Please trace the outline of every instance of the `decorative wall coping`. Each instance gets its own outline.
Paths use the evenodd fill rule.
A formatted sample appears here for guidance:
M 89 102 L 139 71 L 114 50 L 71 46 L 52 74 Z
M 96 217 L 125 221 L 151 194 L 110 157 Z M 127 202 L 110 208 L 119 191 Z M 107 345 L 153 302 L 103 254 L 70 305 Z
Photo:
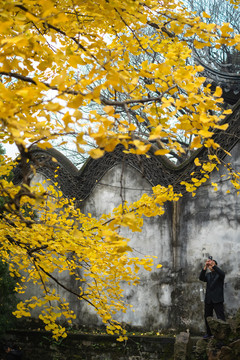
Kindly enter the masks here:
M 107 153 L 101 158 L 96 160 L 89 158 L 85 163 L 83 167 L 79 170 L 62 154 L 55 149 L 51 148 L 44 150 L 37 147 L 32 148 L 29 155 L 30 159 L 30 164 L 34 164 L 37 172 L 53 182 L 57 182 L 65 197 L 74 198 L 78 201 L 84 201 L 90 194 L 96 185 L 110 169 L 119 164 L 132 167 L 137 171 L 148 181 L 151 186 L 155 186 L 159 184 L 167 186 L 171 183 L 176 191 L 182 191 L 181 181 L 190 181 L 192 171 L 197 178 L 199 170 L 194 164 L 194 160 L 197 156 L 201 162 L 207 159 L 208 149 L 203 147 L 193 152 L 192 156 L 180 165 L 176 166 L 168 160 L 166 156 L 155 156 L 153 152 L 157 149 L 153 145 L 148 154 L 148 157 L 142 155 L 124 154 L 122 146 L 117 146 L 113 152 Z M 221 146 L 216 151 L 218 157 L 222 160 L 226 157 L 226 151 L 230 152 L 240 139 L 240 99 L 233 108 L 233 113 L 227 116 L 220 124 L 227 123 L 230 125 L 226 131 L 216 130 L 213 139 Z M 19 184 L 22 180 L 21 159 L 14 170 L 14 183 Z M 31 176 L 30 165 L 28 169 L 30 178 Z M 56 170 L 58 175 L 57 179 L 55 178 Z

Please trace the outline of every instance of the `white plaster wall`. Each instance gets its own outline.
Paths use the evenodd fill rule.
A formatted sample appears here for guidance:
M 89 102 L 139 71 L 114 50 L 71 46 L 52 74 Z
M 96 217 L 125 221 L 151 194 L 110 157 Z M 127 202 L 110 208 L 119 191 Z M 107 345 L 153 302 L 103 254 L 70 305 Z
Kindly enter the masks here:
M 127 232 L 124 228 L 122 233 L 130 239 L 130 245 L 134 251 L 131 255 L 141 257 L 147 255 L 159 257 L 154 260 L 154 267 L 152 273 L 143 269 L 139 271 L 140 278 L 140 284 L 131 288 L 124 283 L 125 295 L 127 302 L 133 306 L 134 312 L 130 309 L 125 313 L 118 314 L 117 319 L 132 326 L 154 328 L 158 328 L 167 322 L 168 313 L 164 309 L 171 304 L 171 287 L 168 285 L 161 286 L 165 272 L 168 268 L 156 269 L 157 263 L 168 264 L 171 260 L 171 249 L 169 236 L 170 234 L 168 223 L 165 216 L 160 217 L 150 218 L 145 217 L 142 232 Z M 111 169 L 99 182 L 92 193 L 86 201 L 83 210 L 86 213 L 90 212 L 97 217 L 104 213 L 108 213 L 122 202 L 121 193 L 121 183 L 124 188 L 122 195 L 124 200 L 131 202 L 135 201 L 140 198 L 143 193 L 151 193 L 151 185 L 136 171 L 130 167 L 124 168 L 124 172 L 120 165 Z M 81 311 L 82 313 L 91 311 L 88 305 L 83 305 Z
M 236 312 L 240 306 L 239 300 L 240 296 L 240 228 L 239 224 L 240 210 L 240 197 L 231 185 L 229 181 L 224 181 L 225 177 L 220 176 L 227 172 L 222 166 L 219 172 L 214 172 L 207 185 L 199 189 L 195 198 L 188 196 L 184 206 L 182 206 L 181 231 L 179 235 L 181 243 L 185 242 L 185 256 L 186 260 L 184 266 L 186 273 L 186 284 L 188 284 L 188 289 L 191 293 L 190 297 L 186 296 L 186 300 L 189 304 L 189 315 L 194 308 L 196 310 L 192 312 L 192 325 L 197 329 L 204 331 L 203 310 L 203 304 L 205 289 L 205 284 L 197 280 L 202 266 L 205 262 L 207 257 L 211 254 L 218 262 L 218 266 L 224 270 L 226 275 L 225 280 L 225 310 L 227 318 L 232 316 Z M 239 146 L 236 146 L 234 150 L 231 158 L 225 158 L 226 163 L 230 160 L 238 172 L 240 168 Z M 195 306 L 192 302 L 198 299 L 202 300 L 202 306 Z M 218 191 L 214 191 L 211 182 L 218 183 Z M 225 193 L 228 189 L 232 190 L 230 194 Z
M 145 218 L 142 232 L 124 232 L 130 239 L 130 245 L 133 249 L 133 256 L 153 255 L 158 257 L 152 272 L 140 271 L 140 284 L 133 288 L 124 285 L 126 299 L 135 311 L 130 310 L 123 314 L 118 314 L 117 319 L 134 327 L 149 331 L 175 328 L 188 329 L 194 333 L 204 332 L 203 305 L 205 284 L 198 280 L 200 270 L 208 255 L 212 255 L 218 262 L 220 267 L 226 272 L 225 291 L 225 305 L 227 318 L 231 316 L 239 308 L 240 288 L 240 268 L 239 264 L 240 254 L 240 198 L 234 191 L 230 194 L 225 194 L 230 185 L 222 180 L 219 186 L 219 191 L 215 192 L 211 186 L 211 182 L 219 182 L 225 170 L 221 166 L 220 173 L 214 173 L 208 183 L 201 187 L 194 198 L 187 194 L 176 204 L 179 215 L 178 224 L 173 237 L 173 212 L 175 211 L 171 205 L 166 206 L 166 213 L 163 217 Z M 109 213 L 124 200 L 131 202 L 140 198 L 143 193 L 151 193 L 151 186 L 137 171 L 130 167 L 123 169 L 120 165 L 113 168 L 99 181 L 91 194 L 84 202 L 81 210 L 97 217 L 104 213 Z M 92 326 L 102 325 L 100 320 L 90 306 L 64 293 L 77 315 L 76 322 L 81 325 Z M 233 150 L 233 156 L 229 159 L 238 171 L 240 170 L 240 144 Z M 66 284 L 73 281 L 65 274 L 60 274 Z M 28 293 L 36 294 L 36 288 L 29 288 Z M 162 269 L 156 269 L 157 262 L 163 264 Z M 40 177 L 33 180 L 38 181 L 44 180 Z M 121 185 L 123 189 L 121 196 Z

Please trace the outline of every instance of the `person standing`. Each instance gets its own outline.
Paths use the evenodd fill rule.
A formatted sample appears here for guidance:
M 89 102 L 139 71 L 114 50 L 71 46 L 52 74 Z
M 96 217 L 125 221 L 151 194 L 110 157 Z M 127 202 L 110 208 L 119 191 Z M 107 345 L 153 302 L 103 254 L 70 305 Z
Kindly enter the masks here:
M 206 339 L 211 337 L 212 335 L 210 328 L 207 321 L 207 317 L 213 317 L 213 309 L 218 319 L 225 321 L 224 307 L 223 302 L 224 304 L 224 282 L 225 274 L 217 265 L 217 261 L 212 259 L 211 255 L 206 262 L 205 265 L 200 274 L 199 279 L 200 280 L 207 283 L 206 287 L 204 315 L 207 333 L 204 337 Z M 211 271 L 207 272 L 207 269 Z

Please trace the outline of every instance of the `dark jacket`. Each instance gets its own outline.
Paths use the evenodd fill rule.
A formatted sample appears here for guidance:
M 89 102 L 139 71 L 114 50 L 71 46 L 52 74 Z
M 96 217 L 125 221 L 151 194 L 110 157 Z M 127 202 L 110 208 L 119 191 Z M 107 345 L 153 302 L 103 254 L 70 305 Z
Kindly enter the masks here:
M 214 271 L 207 273 L 206 274 L 206 270 L 202 269 L 201 274 L 200 272 L 199 280 L 206 282 L 207 282 L 206 293 L 205 298 L 205 302 L 209 304 L 210 303 L 219 303 L 224 302 L 224 293 L 223 289 L 224 283 L 225 274 L 221 269 L 216 266 L 213 266 Z
M 10 352 L 9 351 L 6 355 L 6 360 L 21 360 L 22 358 L 22 352 L 19 350 L 11 349 Z

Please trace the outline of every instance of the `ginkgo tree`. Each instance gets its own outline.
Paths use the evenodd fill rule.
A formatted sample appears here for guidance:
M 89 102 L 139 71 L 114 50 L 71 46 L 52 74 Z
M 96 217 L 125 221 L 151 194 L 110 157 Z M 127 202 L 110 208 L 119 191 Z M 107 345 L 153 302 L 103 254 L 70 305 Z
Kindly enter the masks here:
M 213 92 L 210 85 L 206 86 L 202 66 L 188 64 L 193 43 L 195 48 L 228 46 L 240 51 L 240 34 L 235 35 L 228 22 L 221 25 L 207 24 L 186 9 L 181 2 L 162 0 L 113 0 L 82 1 L 76 0 L 1 0 L 0 21 L 0 100 L 1 142 L 15 143 L 19 150 L 19 158 L 23 171 L 23 182 L 17 186 L 7 180 L 14 164 L 3 158 L 1 169 L 0 196 L 5 198 L 4 211 L 0 220 L 1 256 L 4 261 L 9 263 L 10 273 L 17 278 L 16 290 L 20 293 L 24 292 L 29 282 L 41 286 L 42 297 L 32 297 L 18 304 L 15 316 L 30 316 L 33 309 L 40 308 L 40 317 L 55 338 L 66 335 L 66 331 L 58 320 L 63 316 L 71 323 L 75 316 L 68 303 L 52 285 L 56 284 L 93 307 L 106 325 L 108 333 L 120 333 L 120 340 L 124 339 L 124 331 L 114 317 L 115 311 L 126 311 L 121 282 L 137 285 L 139 265 L 150 271 L 154 260 L 149 257 L 139 259 L 130 255 L 129 239 L 119 236 L 119 228 L 126 227 L 131 231 L 141 231 L 144 216 L 163 215 L 165 201 L 177 201 L 181 195 L 175 193 L 171 185 L 167 188 L 159 185 L 152 189 L 152 196 L 144 195 L 131 204 L 126 202 L 120 205 L 109 214 L 104 214 L 98 219 L 82 213 L 75 203 L 75 199 L 65 199 L 56 185 L 29 185 L 28 171 L 24 172 L 31 158 L 31 149 L 34 144 L 43 149 L 51 147 L 52 141 L 76 132 L 75 145 L 79 152 L 85 152 L 86 135 L 97 145 L 88 154 L 96 159 L 122 145 L 126 154 L 146 155 L 155 141 L 158 146 L 154 150 L 156 156 L 166 156 L 172 151 L 181 153 L 185 150 L 177 140 L 179 132 L 191 140 L 190 148 L 194 150 L 203 147 L 209 149 L 209 161 L 202 163 L 196 158 L 196 165 L 202 168 L 203 179 L 192 179 L 192 183 L 186 183 L 186 189 L 193 192 L 206 179 L 205 175 L 215 169 L 219 161 L 214 152 L 220 146 L 212 139 L 215 129 L 225 131 L 228 125 L 220 123 L 231 110 L 224 110 L 222 106 L 221 89 L 217 87 Z M 73 290 L 61 282 L 56 274 L 65 271 L 75 278 L 76 285 Z M 86 115 L 80 109 L 95 103 L 101 107 L 101 111 L 92 110 Z M 148 55 L 136 66 L 130 59 L 141 54 Z M 142 123 L 147 120 L 148 133 L 142 134 Z M 139 109 L 133 120 L 131 113 Z M 155 31 L 145 31 L 148 26 Z M 34 163 L 30 167 L 34 174 Z

